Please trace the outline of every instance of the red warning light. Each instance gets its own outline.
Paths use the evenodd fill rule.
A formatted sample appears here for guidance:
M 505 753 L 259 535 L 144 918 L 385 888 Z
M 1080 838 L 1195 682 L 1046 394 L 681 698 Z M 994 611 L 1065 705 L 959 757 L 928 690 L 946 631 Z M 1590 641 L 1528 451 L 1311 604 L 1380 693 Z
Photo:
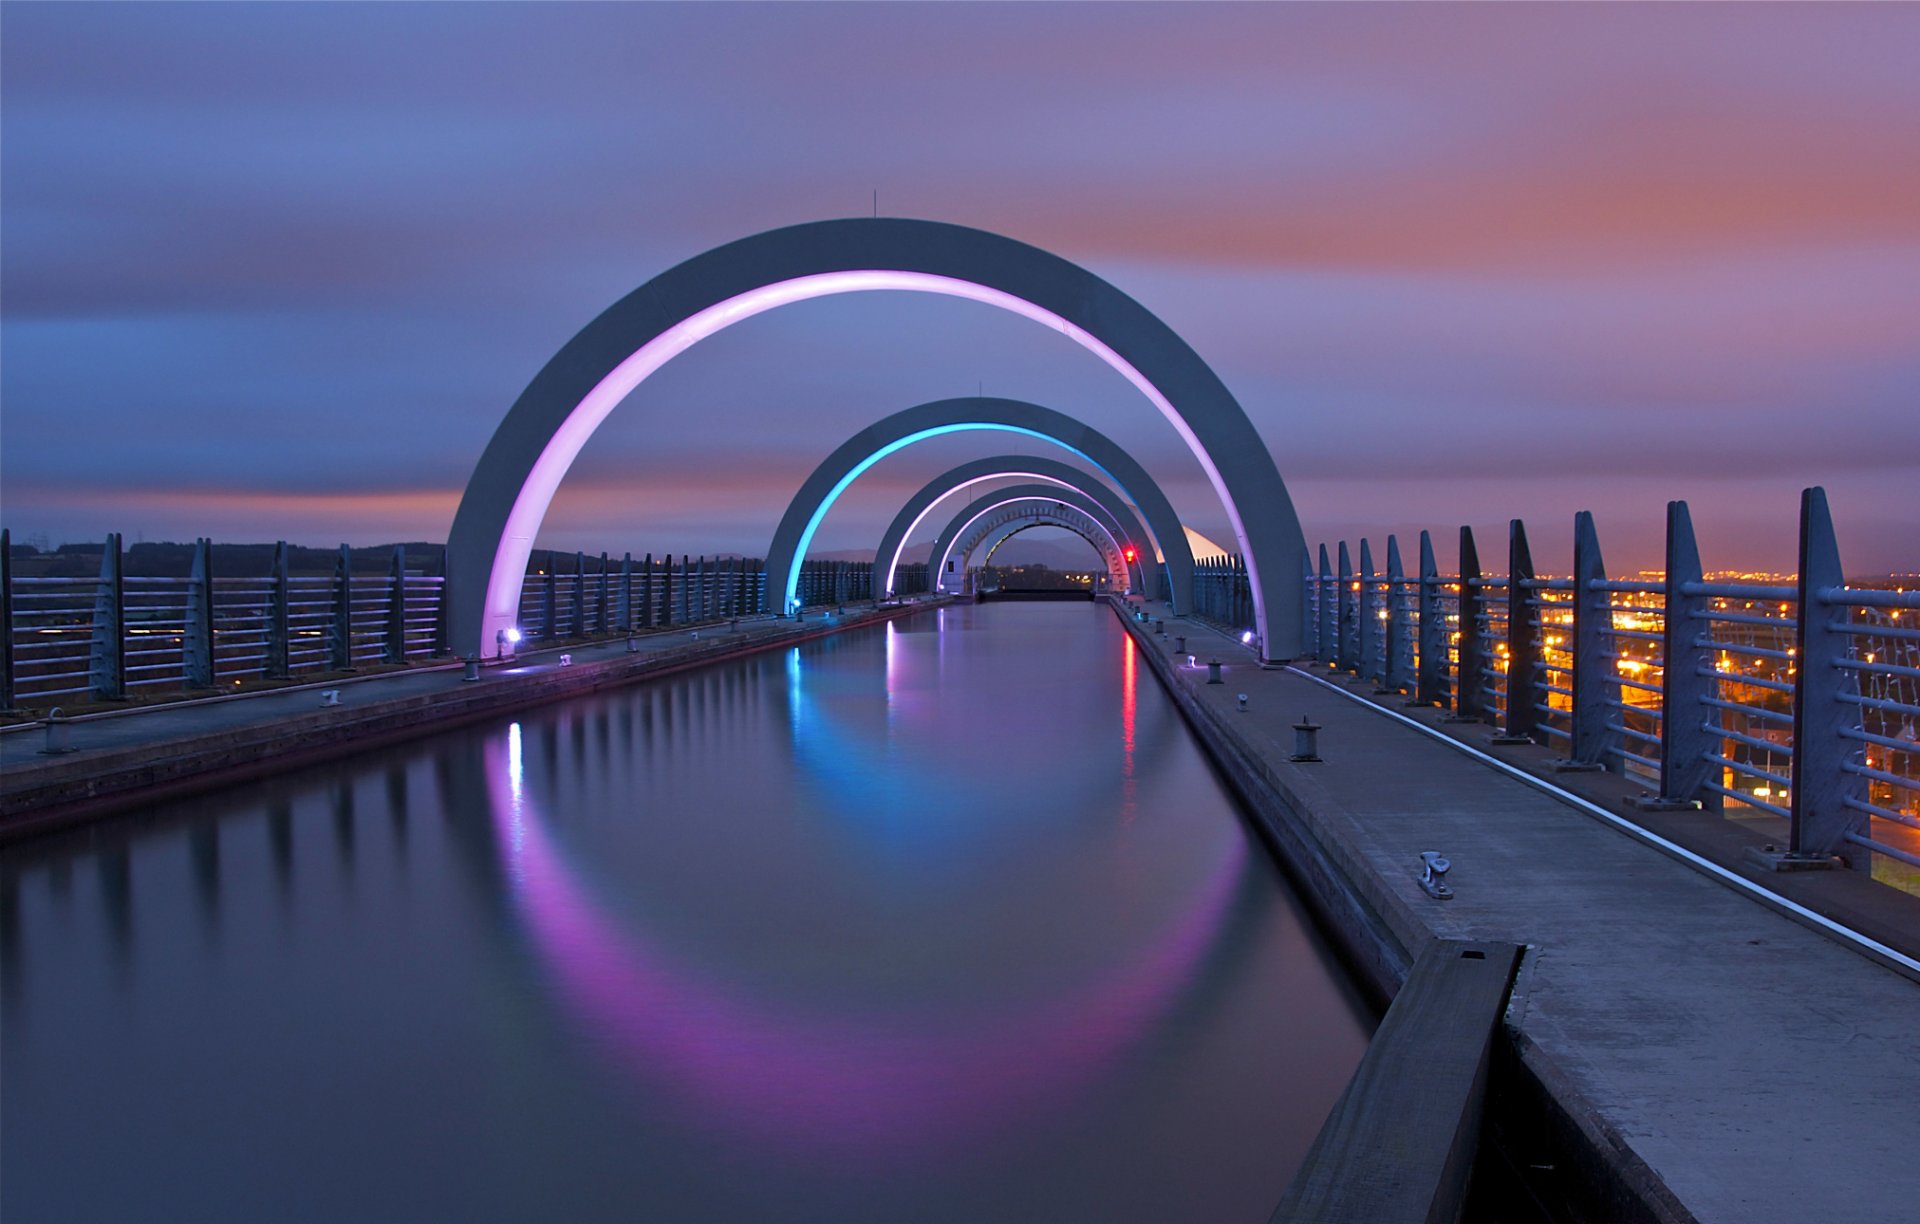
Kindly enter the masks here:
M 1132 562 L 1136 560 L 1136 549 L 1132 546 L 1127 546 L 1124 550 L 1124 557 L 1127 562 Z

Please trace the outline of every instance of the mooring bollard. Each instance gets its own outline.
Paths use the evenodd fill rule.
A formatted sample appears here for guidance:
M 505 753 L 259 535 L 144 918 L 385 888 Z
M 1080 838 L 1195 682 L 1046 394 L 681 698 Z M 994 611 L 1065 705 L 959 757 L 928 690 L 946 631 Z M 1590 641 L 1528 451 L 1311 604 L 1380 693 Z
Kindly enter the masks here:
M 1215 658 L 1208 661 L 1208 678 L 1206 683 L 1210 685 L 1223 683 L 1221 671 L 1221 662 Z
M 1239 712 L 1246 712 L 1248 703 L 1248 695 L 1244 693 L 1238 693 L 1236 699 Z
M 631 634 L 627 636 L 625 644 L 627 654 L 638 653 L 639 649 L 637 639 Z
M 1424 866 L 1418 880 L 1423 889 L 1431 896 L 1439 900 L 1452 899 L 1453 891 L 1444 878 L 1450 869 L 1450 862 L 1438 851 L 1424 851 L 1420 853 Z
M 1186 653 L 1186 648 L 1185 644 L 1186 638 L 1184 635 L 1176 635 L 1174 639 L 1174 653 Z
M 1321 726 L 1312 722 L 1308 716 L 1303 714 L 1302 720 L 1292 726 L 1295 732 L 1295 747 L 1290 760 L 1296 762 L 1317 762 L 1321 760 L 1317 753 L 1317 734 Z
M 480 680 L 480 661 L 478 655 L 470 654 L 464 658 L 463 682 L 476 682 Z
M 61 755 L 75 751 L 71 744 L 70 721 L 64 716 L 62 708 L 55 707 L 49 710 L 45 720 L 45 739 L 40 753 L 46 755 Z
M 322 707 L 337 707 L 340 703 L 340 694 L 338 689 L 327 689 L 320 692 Z

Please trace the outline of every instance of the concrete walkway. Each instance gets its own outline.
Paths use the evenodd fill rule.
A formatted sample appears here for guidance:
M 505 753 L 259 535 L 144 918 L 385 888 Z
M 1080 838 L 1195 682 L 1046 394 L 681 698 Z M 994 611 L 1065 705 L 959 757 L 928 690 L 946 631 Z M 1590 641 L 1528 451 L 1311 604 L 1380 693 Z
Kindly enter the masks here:
M 1382 969 L 1436 937 L 1531 944 L 1507 1020 L 1520 1059 L 1560 1102 L 1585 1138 L 1640 1180 L 1635 1211 L 1610 1218 L 1694 1219 L 1732 1224 L 1868 1224 L 1920 1218 L 1920 1164 L 1910 1153 L 1920 1138 L 1920 984 L 1583 812 L 1305 674 L 1259 667 L 1238 644 L 1193 623 L 1169 622 L 1201 664 L 1190 668 L 1148 629 L 1128 627 L 1180 693 L 1202 735 L 1244 755 L 1292 810 L 1293 830 L 1339 868 L 1400 949 L 1381 953 Z M 1422 850 L 1441 850 L 1452 862 L 1453 900 L 1432 900 L 1415 880 Z M 1319 764 L 1290 764 L 1295 724 L 1304 713 L 1321 726 Z M 1532 1169 L 1533 1188 L 1552 1201 L 1557 1170 Z M 1224 684 L 1205 684 L 1208 657 L 1224 662 Z

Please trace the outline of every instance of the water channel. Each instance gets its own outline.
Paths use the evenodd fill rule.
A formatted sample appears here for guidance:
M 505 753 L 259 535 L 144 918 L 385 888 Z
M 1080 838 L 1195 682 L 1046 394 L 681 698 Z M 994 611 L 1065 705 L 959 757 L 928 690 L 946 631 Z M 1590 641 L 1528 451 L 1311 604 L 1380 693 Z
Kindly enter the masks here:
M 377 751 L 0 852 L 0 1216 L 9 1221 L 1074 1221 L 1264 1221 L 1360 1057 L 1374 1022 L 1111 612 L 1092 604 L 958 606 Z

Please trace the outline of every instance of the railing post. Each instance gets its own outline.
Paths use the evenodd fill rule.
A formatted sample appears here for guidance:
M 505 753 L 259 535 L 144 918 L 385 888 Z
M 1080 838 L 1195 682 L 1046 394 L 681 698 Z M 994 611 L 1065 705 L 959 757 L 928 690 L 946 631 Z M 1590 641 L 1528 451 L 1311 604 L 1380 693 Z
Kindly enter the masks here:
M 649 551 L 644 557 L 642 571 L 639 624 L 644 630 L 653 628 L 654 582 L 655 567 L 652 555 Z
M 1301 556 L 1301 627 L 1300 638 L 1295 647 L 1295 656 L 1303 660 L 1314 657 L 1317 653 L 1315 638 L 1318 623 L 1317 614 L 1318 595 L 1317 582 L 1312 566 L 1310 554 L 1303 549 Z
M 630 551 L 624 553 L 615 611 L 618 624 L 618 633 L 630 633 L 634 627 L 632 592 L 633 563 Z
M 1574 550 L 1574 638 L 1572 690 L 1571 759 L 1574 764 L 1622 772 L 1625 764 L 1616 751 L 1621 737 L 1611 727 L 1620 692 L 1614 660 L 1614 638 L 1611 594 L 1595 587 L 1607 580 L 1592 513 L 1583 510 L 1576 515 Z
M 1343 540 L 1338 543 L 1339 608 L 1338 646 L 1336 664 L 1342 671 L 1353 671 L 1358 665 L 1357 619 L 1358 615 L 1357 592 L 1353 590 L 1353 569 L 1347 543 Z
M 182 642 L 182 683 L 187 688 L 208 689 L 215 684 L 215 655 L 213 590 L 211 570 L 210 538 L 196 539 L 188 584 L 186 613 Z
M 123 700 L 126 694 L 124 660 L 125 633 L 124 596 L 121 534 L 112 532 L 106 539 L 92 622 L 90 662 L 90 689 L 93 700 Z
M 543 568 L 541 638 L 550 640 L 557 637 L 557 568 L 552 550 L 548 550 Z
M 584 551 L 576 551 L 575 557 L 574 580 L 570 596 L 570 636 L 577 638 L 586 636 L 586 576 Z
M 0 528 L 0 712 L 10 713 L 14 711 L 15 677 L 13 593 L 10 530 Z
M 334 671 L 352 670 L 352 616 L 351 553 L 348 544 L 342 543 L 339 549 L 333 583 L 333 611 L 329 627 L 330 665 Z
M 1339 590 L 1331 568 L 1327 546 L 1322 542 L 1319 546 L 1319 622 L 1317 657 L 1320 662 L 1330 665 L 1335 664 L 1338 658 L 1338 610 Z
M 447 550 L 443 544 L 437 574 L 440 581 L 434 588 L 436 596 L 433 645 L 432 652 L 435 657 L 442 657 L 451 653 L 450 638 L 447 622 L 446 568 Z
M 1418 664 L 1416 700 L 1419 704 L 1444 706 L 1448 700 L 1448 640 L 1441 583 L 1429 531 L 1422 530 L 1420 538 L 1420 572 L 1418 594 Z
M 1378 594 L 1369 539 L 1360 540 L 1360 565 L 1356 620 L 1358 674 L 1362 680 L 1382 680 L 1383 676 L 1379 647 Z
M 1403 593 L 1406 582 L 1397 536 L 1390 534 L 1387 541 L 1387 571 L 1385 597 L 1386 622 L 1384 690 L 1393 693 L 1405 692 L 1413 686 L 1413 652 L 1408 613 L 1414 605 Z
M 1704 583 L 1704 575 L 1686 501 L 1670 501 L 1667 508 L 1663 621 L 1660 745 L 1661 787 L 1653 807 L 1690 807 L 1696 802 L 1712 810 L 1722 807 L 1721 797 L 1702 786 L 1717 770 L 1706 758 L 1721 745 L 1719 712 L 1705 704 L 1718 683 L 1710 674 L 1714 663 L 1704 620 L 1710 601 L 1702 594 L 1687 594 L 1688 585 Z
M 1535 574 L 1523 520 L 1511 519 L 1507 594 L 1508 666 L 1506 683 L 1505 724 L 1500 740 L 1531 742 L 1537 732 L 1539 716 L 1537 705 L 1545 703 L 1546 693 L 1540 671 L 1540 612 L 1533 602 L 1537 594 L 1530 586 Z
M 1480 684 L 1484 662 L 1480 624 L 1485 594 L 1479 584 L 1482 576 L 1471 527 L 1464 525 L 1460 528 L 1459 563 L 1458 633 L 1457 666 L 1453 677 L 1454 719 L 1477 722 L 1483 717 L 1484 705 Z
M 596 616 L 596 632 L 603 635 L 613 632 L 611 625 L 612 614 L 611 593 L 611 574 L 608 554 L 604 551 L 600 556 L 598 591 L 598 606 Z
M 1843 731 L 1861 732 L 1862 724 L 1858 673 L 1839 664 L 1853 655 L 1852 636 L 1844 631 L 1846 612 L 1837 621 L 1827 593 L 1846 584 L 1824 488 L 1805 489 L 1801 505 L 1795 679 L 1793 698 L 1793 739 L 1790 850 L 1796 854 L 1829 855 L 1844 852 L 1852 868 L 1868 873 L 1872 856 L 1868 846 L 1845 846 L 1845 837 L 1859 818 L 1847 800 L 1859 803 L 1867 799 L 1857 769 L 1863 765 L 1864 742 L 1843 737 Z
M 286 541 L 277 541 L 269 581 L 265 671 L 267 679 L 289 679 L 291 674 L 290 623 L 290 566 L 289 549 Z
M 390 564 L 389 591 L 385 640 L 384 661 L 389 664 L 404 664 L 406 653 L 407 573 L 405 546 L 395 544 Z

